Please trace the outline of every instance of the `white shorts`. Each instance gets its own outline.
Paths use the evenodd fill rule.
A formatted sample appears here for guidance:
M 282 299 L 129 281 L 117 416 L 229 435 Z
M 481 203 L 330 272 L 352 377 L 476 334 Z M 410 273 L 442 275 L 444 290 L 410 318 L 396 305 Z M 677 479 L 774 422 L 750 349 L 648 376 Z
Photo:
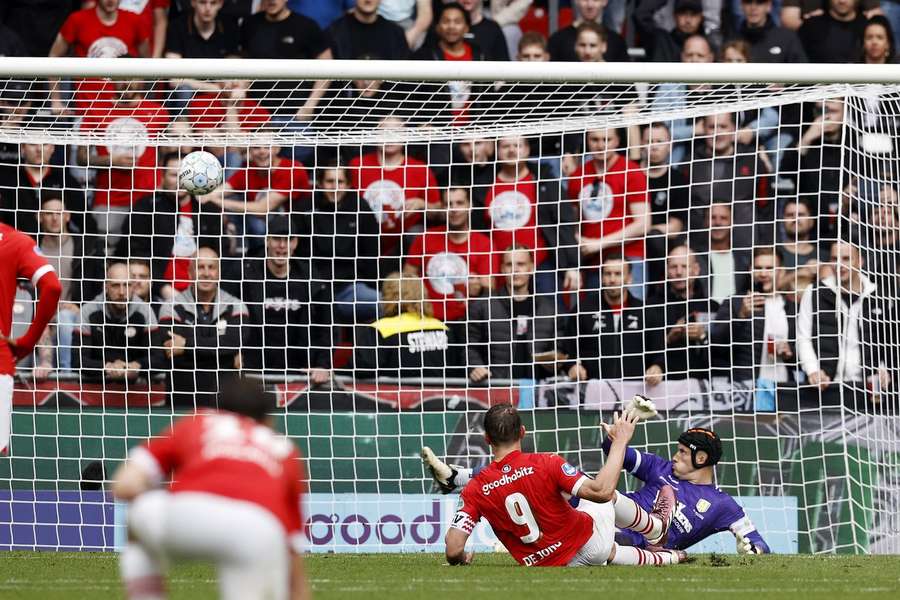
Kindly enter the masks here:
M 11 434 L 11 424 L 12 406 L 14 387 L 14 380 L 12 376 L 8 375 L 0 375 L 0 455 L 8 454 Z
M 593 534 L 568 564 L 568 566 L 598 566 L 606 564 L 613 547 L 615 539 L 615 512 L 613 502 L 597 503 L 581 499 L 576 510 L 587 513 L 593 519 Z
M 129 534 L 143 547 L 163 561 L 182 559 L 210 560 L 216 564 L 219 576 L 220 597 L 224 600 L 287 600 L 289 588 L 289 556 L 287 536 L 280 521 L 268 511 L 252 503 L 222 497 L 217 495 L 191 492 L 172 493 L 156 490 L 141 495 L 129 507 L 128 518 Z

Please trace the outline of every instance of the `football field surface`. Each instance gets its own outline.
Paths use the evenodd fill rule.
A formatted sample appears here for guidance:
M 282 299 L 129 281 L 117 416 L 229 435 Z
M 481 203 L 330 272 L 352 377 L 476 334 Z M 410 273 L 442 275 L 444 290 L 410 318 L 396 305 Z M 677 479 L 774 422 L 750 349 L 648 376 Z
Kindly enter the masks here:
M 552 600 L 587 593 L 588 597 L 661 599 L 735 598 L 900 598 L 900 556 L 767 556 L 747 558 L 734 556 L 699 555 L 693 563 L 663 568 L 612 567 L 568 569 L 530 569 L 516 566 L 506 554 L 485 554 L 476 556 L 476 564 L 466 568 L 445 566 L 442 556 L 431 554 L 382 554 L 378 555 L 315 555 L 308 558 L 307 567 L 315 598 L 455 599 Z M 118 576 L 116 554 L 11 552 L 0 554 L 0 598 L 16 600 L 78 598 L 103 599 L 124 598 Z M 214 571 L 208 566 L 197 564 L 177 568 L 169 574 L 169 592 L 172 599 L 213 599 L 217 597 Z

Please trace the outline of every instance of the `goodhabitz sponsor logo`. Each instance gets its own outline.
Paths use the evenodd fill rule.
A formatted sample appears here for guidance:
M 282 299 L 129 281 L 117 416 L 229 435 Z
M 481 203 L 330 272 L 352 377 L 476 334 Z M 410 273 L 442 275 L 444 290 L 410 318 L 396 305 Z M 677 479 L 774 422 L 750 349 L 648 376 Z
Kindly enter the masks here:
M 489 495 L 492 490 L 502 486 L 510 484 L 525 476 L 531 475 L 535 472 L 533 467 L 521 467 L 510 473 L 505 474 L 498 479 L 494 481 L 487 483 L 482 486 L 482 491 L 485 496 Z
M 440 543 L 449 523 L 448 512 L 455 507 L 447 505 L 446 499 L 422 495 L 332 494 L 310 494 L 303 512 L 305 519 L 305 534 L 313 550 L 326 551 L 396 551 L 428 548 Z

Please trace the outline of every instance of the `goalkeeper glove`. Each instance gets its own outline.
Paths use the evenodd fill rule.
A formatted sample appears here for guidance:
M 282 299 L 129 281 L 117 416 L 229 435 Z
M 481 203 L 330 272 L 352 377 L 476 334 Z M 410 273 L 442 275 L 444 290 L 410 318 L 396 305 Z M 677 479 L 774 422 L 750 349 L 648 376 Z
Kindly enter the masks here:
M 623 407 L 623 412 L 628 415 L 636 416 L 641 420 L 646 420 L 657 416 L 657 410 L 653 401 L 646 397 L 636 393 Z
M 749 554 L 762 554 L 762 551 L 752 543 L 752 542 L 748 537 L 737 535 L 736 538 L 736 550 L 738 554 L 746 555 Z

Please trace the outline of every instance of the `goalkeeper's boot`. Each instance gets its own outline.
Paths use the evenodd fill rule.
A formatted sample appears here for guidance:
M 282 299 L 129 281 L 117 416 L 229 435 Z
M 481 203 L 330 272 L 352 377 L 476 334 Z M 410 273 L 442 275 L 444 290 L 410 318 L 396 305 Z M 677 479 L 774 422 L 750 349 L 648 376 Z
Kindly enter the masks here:
M 456 469 L 440 460 L 429 447 L 426 446 L 421 449 L 421 456 L 425 467 L 429 472 L 443 494 L 448 494 L 454 491 L 457 487 L 455 480 L 458 473 Z
M 675 496 L 673 488 L 669 485 L 665 485 L 660 488 L 650 514 L 659 519 L 662 523 L 662 532 L 657 538 L 647 541 L 654 546 L 664 546 L 668 538 L 669 527 L 672 521 L 676 504 Z

